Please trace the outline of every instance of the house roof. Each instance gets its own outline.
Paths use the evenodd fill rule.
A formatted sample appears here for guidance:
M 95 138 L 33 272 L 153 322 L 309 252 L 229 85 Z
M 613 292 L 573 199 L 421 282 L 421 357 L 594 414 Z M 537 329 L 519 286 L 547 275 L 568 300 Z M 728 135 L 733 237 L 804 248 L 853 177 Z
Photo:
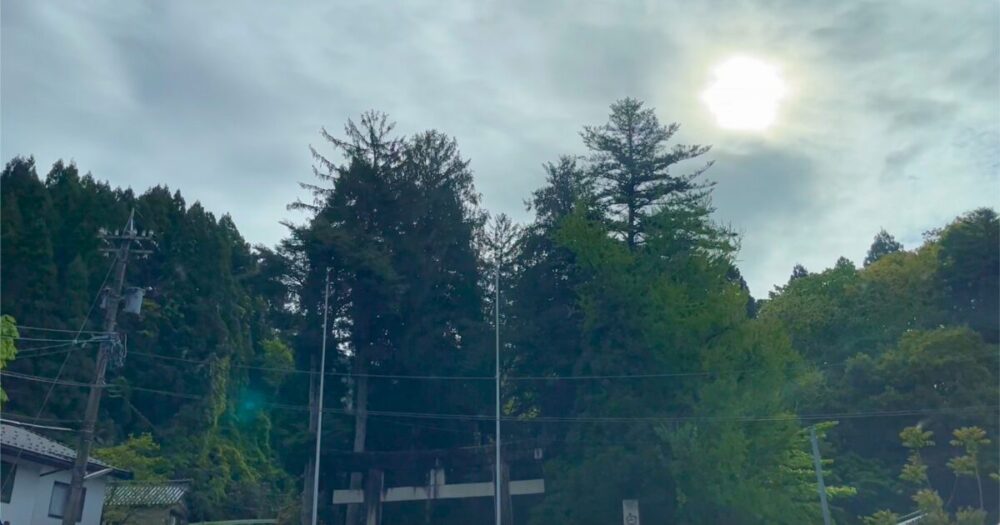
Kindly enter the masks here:
M 58 467 L 72 467 L 76 457 L 76 450 L 24 428 L 12 424 L 0 423 L 0 455 L 5 456 L 16 455 Z M 114 469 L 113 474 L 119 477 L 130 477 L 130 473 L 112 466 L 105 462 L 91 457 L 88 463 L 88 470 L 92 471 L 110 468 Z
M 134 481 L 117 482 L 109 485 L 105 498 L 105 506 L 169 506 L 180 502 L 182 498 L 189 488 L 190 482 L 186 480 L 175 480 L 162 482 Z

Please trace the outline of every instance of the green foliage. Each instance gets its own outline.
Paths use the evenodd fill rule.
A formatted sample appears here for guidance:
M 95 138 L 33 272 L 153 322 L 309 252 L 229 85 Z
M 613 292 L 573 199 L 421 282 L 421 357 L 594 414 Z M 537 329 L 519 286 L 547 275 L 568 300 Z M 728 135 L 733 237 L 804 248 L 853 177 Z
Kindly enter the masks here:
M 951 445 L 957 447 L 963 447 L 968 455 L 972 457 L 977 457 L 979 451 L 982 446 L 992 443 L 986 436 L 986 432 L 982 429 L 978 427 L 963 427 L 953 430 L 954 439 L 950 440 Z
M 958 428 L 953 431 L 954 438 L 949 442 L 952 446 L 964 448 L 965 455 L 952 458 L 948 463 L 948 467 L 958 476 L 966 476 L 975 478 L 979 494 L 980 510 L 984 505 L 982 482 L 980 475 L 980 449 L 992 441 L 986 437 L 986 432 L 980 428 L 975 426 Z
M 949 459 L 948 466 L 957 476 L 974 476 L 976 469 L 976 462 L 974 457 L 969 455 L 964 455 Z
M 926 431 L 918 426 L 905 427 L 900 433 L 900 439 L 904 447 L 917 450 L 928 447 L 934 446 L 933 435 L 933 431 Z
M 137 436 L 133 435 L 123 442 L 117 445 L 95 449 L 94 455 L 115 467 L 131 471 L 135 480 L 146 481 L 163 481 L 169 479 L 171 473 L 169 461 L 162 454 L 160 446 L 148 432 Z
M 792 274 L 790 275 L 789 282 L 796 279 L 809 276 L 809 271 L 805 267 L 800 264 L 796 264 L 793 268 Z
M 1000 315 L 1000 298 L 996 292 L 1000 287 L 1000 245 L 997 241 L 1000 236 L 1000 219 L 993 209 L 981 208 L 961 216 L 941 231 L 938 242 L 940 246 L 938 276 L 943 286 L 947 300 L 946 304 L 956 322 L 965 323 L 982 334 L 986 341 L 996 343 L 1000 338 L 1000 324 L 996 323 Z
M 983 509 L 963 508 L 955 513 L 955 525 L 986 525 L 987 514 Z
M 923 514 L 921 523 L 926 523 L 930 525 L 951 525 L 950 518 L 943 507 L 943 501 L 939 494 L 934 490 L 925 488 L 920 490 L 913 495 L 912 499 L 916 504 L 917 510 Z
M 839 473 L 859 489 L 859 497 L 841 502 L 847 515 L 870 515 L 880 508 L 905 508 L 907 487 L 954 482 L 945 466 L 951 455 L 943 446 L 920 444 L 920 432 L 950 432 L 954 427 L 979 426 L 989 435 L 999 430 L 984 401 L 997 397 L 997 346 L 990 340 L 993 323 L 974 322 L 979 311 L 962 305 L 989 306 L 989 300 L 970 296 L 979 287 L 997 287 L 989 279 L 996 236 L 991 237 L 993 215 L 982 210 L 960 218 L 913 251 L 885 250 L 859 270 L 841 261 L 832 269 L 810 274 L 802 273 L 774 292 L 757 317 L 776 320 L 789 332 L 794 349 L 821 369 L 818 382 L 802 393 L 800 411 L 839 413 L 905 410 L 937 411 L 925 417 L 913 416 L 915 448 L 900 447 L 897 422 L 890 418 L 845 419 L 829 436 L 836 457 L 849 456 Z M 958 480 L 954 494 L 944 505 L 950 509 L 962 504 L 978 504 Z M 906 457 L 902 475 L 894 482 L 885 475 L 896 470 Z M 996 506 L 995 499 L 983 497 L 985 506 Z M 996 452 L 989 449 L 990 464 L 998 460 Z M 963 468 L 969 461 L 957 458 L 955 466 Z M 956 290 L 966 290 L 959 299 Z
M 958 476 L 976 476 L 976 461 L 974 457 L 970 456 L 958 456 L 948 460 L 948 468 Z
M 13 360 L 16 317 L 25 328 L 95 329 L 100 310 L 89 309 L 104 283 L 109 261 L 100 253 L 99 228 L 116 229 L 135 208 L 141 228 L 156 232 L 159 249 L 149 258 L 130 262 L 126 284 L 150 287 L 141 317 L 119 317 L 130 349 L 126 366 L 111 370 L 97 434 L 100 456 L 144 479 L 191 478 L 190 507 L 193 520 L 276 516 L 286 523 L 298 519 L 315 426 L 305 410 L 316 398 L 325 280 L 331 278 L 328 372 L 351 380 L 326 381 L 326 406 L 406 413 L 481 414 L 494 403 L 488 382 L 399 379 L 384 376 L 492 376 L 494 294 L 499 293 L 504 377 L 530 376 L 503 383 L 506 442 L 546 441 L 546 497 L 526 511 L 532 523 L 606 524 L 620 520 L 621 499 L 640 499 L 645 521 L 673 523 L 816 523 L 820 514 L 809 441 L 802 422 L 837 414 L 843 419 L 819 424 L 827 492 L 839 523 L 895 523 L 894 509 L 918 507 L 930 523 L 981 523 L 996 516 L 998 500 L 982 487 L 984 471 L 995 481 L 999 456 L 988 440 L 1000 430 L 989 405 L 997 396 L 999 234 L 997 213 L 983 208 L 961 216 L 909 252 L 884 231 L 878 233 L 860 269 L 843 256 L 828 269 L 811 273 L 801 266 L 763 302 L 751 298 L 736 263 L 739 238 L 711 220 L 710 184 L 697 179 L 707 166 L 678 175 L 685 162 L 705 155 L 707 146 L 669 146 L 678 125 L 664 125 L 637 99 L 613 103 L 607 124 L 583 128 L 587 158 L 564 157 L 544 166 L 546 180 L 527 203 L 537 217 L 524 227 L 499 214 L 489 223 L 455 140 L 435 130 L 399 137 L 385 115 L 369 111 L 338 136 L 322 133 L 338 158 L 313 150 L 317 178 L 312 201 L 293 204 L 310 215 L 275 248 L 249 247 L 228 215 L 219 217 L 161 186 L 139 194 L 109 186 L 61 162 L 39 178 L 33 158 L 13 158 L 2 173 L 2 366 L 26 374 L 87 382 L 95 364 L 91 344 L 66 353 L 31 355 L 31 343 L 18 341 L 21 358 Z M 365 449 L 393 451 L 480 445 L 492 441 L 492 423 L 473 416 L 422 423 L 384 416 L 366 419 L 360 409 L 351 418 L 325 418 L 320 498 L 349 480 L 333 468 L 332 450 L 350 450 L 358 437 Z M 78 419 L 87 391 L 62 384 L 58 395 L 46 396 L 47 384 L 12 379 L 4 382 L 12 414 L 34 414 L 47 397 L 43 418 Z M 477 512 L 455 512 L 438 524 L 488 521 Z M 954 429 L 951 448 L 932 439 Z M 322 503 L 321 520 L 336 520 L 328 503 Z M 952 485 L 946 501 L 934 488 Z
M 882 229 L 875 237 L 864 260 L 864 266 L 866 267 L 877 261 L 883 257 L 890 254 L 899 252 L 903 250 L 903 246 L 890 234 L 886 230 Z
M 17 349 L 15 343 L 19 336 L 14 318 L 8 315 L 2 315 L 0 318 L 0 370 L 6 368 L 8 362 L 12 361 L 17 356 Z M 4 402 L 8 399 L 6 393 L 0 387 L 0 402 Z
M 308 208 L 314 214 L 307 225 L 293 230 L 294 253 L 307 265 L 301 279 L 302 326 L 297 343 L 300 363 L 316 363 L 321 333 L 313 327 L 321 325 L 324 281 L 327 267 L 331 272 L 330 314 L 339 335 L 333 344 L 342 353 L 327 363 L 346 363 L 357 374 L 434 375 L 471 375 L 493 369 L 485 344 L 486 329 L 480 275 L 482 261 L 476 250 L 484 220 L 472 182 L 472 174 L 454 139 L 434 130 L 408 137 L 397 137 L 385 114 L 365 112 L 357 124 L 349 120 L 342 138 L 323 134 L 330 146 L 344 158 L 328 158 L 314 151 L 321 187 L 315 187 L 316 202 Z M 474 413 L 490 398 L 471 385 L 421 381 L 392 382 L 364 377 L 353 387 L 353 406 L 400 412 L 444 411 Z M 440 422 L 441 431 L 412 426 L 402 429 L 393 421 L 374 419 L 367 421 L 366 448 L 383 450 L 471 445 L 476 425 L 460 421 Z M 340 444 L 342 449 L 354 446 L 351 441 Z
M 709 147 L 696 145 L 678 145 L 668 148 L 667 143 L 679 128 L 679 124 L 662 125 L 651 108 L 644 108 L 643 102 L 632 98 L 625 98 L 612 103 L 608 123 L 598 126 L 585 126 L 581 134 L 584 144 L 591 153 L 591 169 L 596 187 L 596 197 L 607 212 L 605 217 L 611 231 L 624 240 L 630 249 L 643 242 L 647 219 L 666 204 L 675 207 L 690 206 L 694 209 L 700 209 L 701 200 L 707 195 L 711 185 L 696 180 L 712 163 L 687 175 L 674 175 L 669 168 L 680 162 L 699 157 L 708 152 Z
M 284 371 L 295 367 L 294 356 L 292 349 L 280 339 L 276 338 L 265 339 L 261 344 L 262 355 L 260 361 L 264 379 L 268 384 L 274 388 L 279 388 L 287 378 L 289 373 Z
M 863 521 L 865 525 L 896 525 L 899 521 L 899 515 L 888 510 L 881 510 L 868 517 L 865 517 Z
M 682 506 L 681 513 L 690 523 L 729 522 L 737 515 L 742 523 L 792 523 L 813 521 L 818 518 L 815 476 L 807 431 L 792 421 L 773 421 L 765 425 L 749 424 L 739 418 L 748 414 L 770 414 L 774 418 L 787 409 L 789 397 L 796 392 L 801 364 L 786 338 L 773 324 L 751 321 L 722 337 L 720 342 L 707 353 L 703 368 L 720 371 L 719 378 L 701 385 L 697 397 L 699 401 L 694 413 L 709 419 L 730 417 L 734 420 L 681 425 L 679 431 L 665 434 L 673 449 L 672 469 L 676 472 L 678 491 L 684 494 L 689 503 Z M 853 497 L 855 488 L 831 484 L 826 489 L 833 501 Z M 725 370 L 752 370 L 744 374 L 725 374 Z M 820 434 L 827 432 L 832 424 L 817 425 Z M 765 508 L 757 504 L 763 497 L 769 502 Z
M 899 478 L 917 486 L 926 486 L 929 482 L 927 475 L 927 466 L 922 461 L 919 454 L 915 453 L 911 453 L 908 457 L 908 461 L 903 467 Z
M 652 460 L 637 464 L 620 449 L 610 448 L 603 457 L 575 456 L 567 463 L 554 461 L 550 486 L 560 487 L 558 494 L 540 505 L 532 519 L 587 523 L 606 522 L 615 519 L 616 500 L 631 496 L 654 502 L 644 514 L 654 521 L 671 518 L 682 523 L 731 522 L 737 518 L 749 523 L 802 522 L 817 517 L 815 479 L 805 437 L 794 420 L 749 426 L 739 418 L 765 414 L 772 417 L 788 413 L 790 396 L 801 388 L 797 373 L 802 364 L 782 331 L 772 322 L 747 320 L 745 292 L 730 279 L 729 262 L 733 249 L 730 233 L 707 222 L 702 214 L 683 207 L 665 209 L 644 221 L 643 244 L 635 250 L 613 236 L 604 223 L 590 219 L 584 207 L 565 218 L 555 238 L 571 252 L 580 280 L 574 291 L 581 311 L 582 347 L 572 368 L 576 373 L 633 374 L 649 369 L 710 371 L 713 377 L 690 381 L 581 385 L 576 387 L 576 413 L 639 415 L 664 412 L 689 415 L 693 422 L 662 426 L 657 432 L 663 443 L 656 453 L 642 454 Z M 589 479 L 591 469 L 607 480 L 647 480 L 595 493 L 572 479 Z M 607 439 L 602 431 L 581 429 L 566 435 L 567 445 Z M 672 487 L 672 501 L 644 484 Z M 626 431 L 622 439 L 638 448 L 641 434 Z M 652 464 L 663 469 L 654 478 L 643 472 Z M 851 488 L 834 488 L 831 492 L 842 497 L 852 493 Z
M 227 216 L 217 218 L 197 203 L 189 206 L 179 194 L 157 186 L 138 196 L 130 190 L 114 189 L 88 175 L 80 175 L 75 166 L 57 162 L 43 179 L 38 176 L 32 159 L 15 158 L 2 173 L 3 260 L 1 310 L 28 326 L 67 330 L 97 330 L 103 310 L 95 307 L 89 319 L 85 317 L 108 272 L 110 261 L 101 252 L 100 229 L 114 230 L 123 227 L 131 209 L 135 209 L 139 229 L 154 231 L 159 248 L 148 258 L 131 259 L 125 284 L 149 287 L 141 317 L 119 314 L 119 329 L 128 335 L 128 356 L 124 367 L 109 369 L 110 394 L 102 400 L 96 439 L 103 452 L 141 473 L 194 479 L 192 493 L 205 494 L 209 484 L 233 471 L 228 462 L 239 456 L 252 457 L 244 479 L 270 479 L 264 494 L 242 499 L 239 510 L 227 506 L 238 491 L 230 485 L 214 499 L 196 499 L 190 503 L 193 518 L 236 517 L 270 513 L 270 503 L 288 489 L 279 465 L 279 449 L 273 448 L 267 422 L 273 415 L 269 407 L 260 407 L 253 418 L 266 424 L 236 424 L 236 393 L 275 388 L 261 376 L 250 374 L 244 366 L 259 366 L 267 353 L 262 342 L 276 337 L 264 306 L 270 300 L 251 286 L 257 283 L 244 277 L 257 273 L 256 256 Z M 11 399 L 4 407 L 9 413 L 35 416 L 42 399 L 49 399 L 41 418 L 80 419 L 86 401 L 87 389 L 60 387 L 53 396 L 45 396 L 48 384 L 12 379 L 3 383 Z M 7 366 L 20 373 L 50 377 L 86 383 L 92 378 L 96 346 L 87 344 L 68 352 L 27 353 Z M 213 461 L 198 461 L 211 443 L 225 443 L 237 452 Z M 47 332 L 47 337 L 69 340 L 73 333 Z M 153 431 L 159 451 L 141 434 Z M 164 474 L 161 461 L 171 466 Z
M 933 447 L 932 433 L 923 430 L 918 426 L 904 428 L 900 435 L 902 445 L 912 451 L 900 477 L 920 488 L 911 498 L 916 503 L 917 511 L 923 515 L 921 522 L 937 523 L 943 525 L 952 524 L 947 507 L 952 501 L 959 477 L 964 476 L 975 477 L 979 490 L 980 509 L 962 508 L 955 512 L 956 523 L 985 523 L 987 514 L 983 508 L 983 494 L 976 457 L 980 446 L 990 442 L 983 430 L 977 427 L 962 427 L 952 431 L 955 438 L 950 442 L 954 446 L 960 446 L 965 449 L 966 455 L 953 458 L 947 462 L 956 477 L 952 496 L 945 502 L 936 490 L 932 488 L 927 475 L 928 467 L 923 461 L 921 450 Z M 874 516 L 865 521 L 874 519 Z

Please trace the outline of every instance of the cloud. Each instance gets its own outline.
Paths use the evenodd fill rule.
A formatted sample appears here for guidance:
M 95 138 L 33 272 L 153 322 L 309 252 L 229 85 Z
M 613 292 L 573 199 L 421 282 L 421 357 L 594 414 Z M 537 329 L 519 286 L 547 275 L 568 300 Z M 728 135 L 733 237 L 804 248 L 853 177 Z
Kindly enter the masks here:
M 541 164 L 562 155 L 583 153 L 578 130 L 605 120 L 609 103 L 625 95 L 647 100 L 664 122 L 681 121 L 680 142 L 714 144 L 717 216 L 743 232 L 742 266 L 755 295 L 784 280 L 796 261 L 818 270 L 844 254 L 858 261 L 877 229 L 884 226 L 901 238 L 912 238 L 970 208 L 995 202 L 1000 126 L 1000 28 L 995 24 L 1000 8 L 995 2 L 914 0 L 901 6 L 858 0 L 827 5 L 791 0 L 715 0 L 700 3 L 528 1 L 424 1 L 259 3 L 178 1 L 134 3 L 6 0 L 0 18 L 0 152 L 6 160 L 18 154 L 34 154 L 42 167 L 60 158 L 75 159 L 82 170 L 138 190 L 164 182 L 217 213 L 230 212 L 247 239 L 271 245 L 284 235 L 280 219 L 302 219 L 284 208 L 302 194 L 296 183 L 311 180 L 308 144 L 323 148 L 319 128 L 336 129 L 368 108 L 386 111 L 405 135 L 433 127 L 454 136 L 470 161 L 486 208 L 530 221 L 522 202 L 545 179 Z M 795 92 L 774 130 L 751 137 L 717 129 L 697 97 L 713 64 L 735 53 L 756 54 L 782 65 Z
M 756 297 L 765 297 L 772 284 L 784 283 L 793 265 L 814 250 L 816 237 L 824 234 L 815 221 L 802 221 L 801 217 L 809 215 L 822 200 L 822 182 L 812 162 L 801 154 L 764 147 L 749 153 L 716 152 L 713 156 L 717 162 L 706 175 L 717 184 L 713 197 L 717 220 L 734 228 L 741 234 L 741 250 L 738 258 L 740 269 Z
M 933 126 L 949 125 L 957 115 L 961 105 L 956 101 L 949 100 L 943 101 L 921 96 L 895 95 L 881 91 L 871 95 L 868 106 L 871 111 L 886 114 L 888 118 L 888 130 L 895 132 L 905 132 Z

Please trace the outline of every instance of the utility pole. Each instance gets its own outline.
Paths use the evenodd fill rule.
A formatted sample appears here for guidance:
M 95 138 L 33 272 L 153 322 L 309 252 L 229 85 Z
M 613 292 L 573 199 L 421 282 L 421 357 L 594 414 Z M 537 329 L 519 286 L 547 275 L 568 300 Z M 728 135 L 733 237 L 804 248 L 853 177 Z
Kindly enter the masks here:
M 501 428 L 500 419 L 501 411 L 500 404 L 501 400 L 500 393 L 500 293 L 499 285 L 500 265 L 499 248 L 496 255 L 495 284 L 495 394 L 496 401 L 495 443 L 495 525 L 501 525 L 501 509 L 502 505 L 501 492 L 502 477 L 501 468 Z
M 109 338 L 100 345 L 93 381 L 91 385 L 72 472 L 70 491 L 63 514 L 62 525 L 75 525 L 81 518 L 82 506 L 82 490 L 91 451 L 102 392 L 106 386 L 105 381 L 106 370 L 113 350 L 117 343 L 117 338 Z M 148 232 L 141 233 L 135 230 L 133 208 L 124 231 L 112 233 L 102 231 L 102 238 L 114 246 L 104 250 L 114 254 L 114 280 L 104 296 L 106 310 L 102 331 L 106 334 L 113 334 L 116 327 L 118 311 L 122 298 L 122 289 L 124 284 L 127 262 L 130 254 L 147 254 L 153 251 L 140 246 L 144 242 L 152 242 Z M 139 246 L 132 250 L 133 242 Z
M 813 461 L 817 479 L 823 519 L 825 525 L 831 525 L 831 518 L 827 500 L 826 490 L 823 475 L 815 426 L 810 426 L 810 436 L 812 451 Z
M 314 465 L 313 494 L 312 498 L 311 525 L 317 525 L 320 460 L 321 440 L 323 409 L 324 383 L 328 325 L 330 277 L 330 269 L 328 266 L 326 273 L 324 296 L 323 328 L 321 356 L 319 372 L 319 388 L 317 408 L 317 422 Z

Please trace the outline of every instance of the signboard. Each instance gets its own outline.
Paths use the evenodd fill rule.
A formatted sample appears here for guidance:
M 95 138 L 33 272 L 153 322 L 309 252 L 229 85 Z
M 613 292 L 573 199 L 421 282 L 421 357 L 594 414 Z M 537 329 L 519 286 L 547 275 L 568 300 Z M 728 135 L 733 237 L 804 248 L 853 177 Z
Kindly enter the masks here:
M 624 525 L 640 525 L 639 505 L 638 500 L 623 500 L 623 521 Z

